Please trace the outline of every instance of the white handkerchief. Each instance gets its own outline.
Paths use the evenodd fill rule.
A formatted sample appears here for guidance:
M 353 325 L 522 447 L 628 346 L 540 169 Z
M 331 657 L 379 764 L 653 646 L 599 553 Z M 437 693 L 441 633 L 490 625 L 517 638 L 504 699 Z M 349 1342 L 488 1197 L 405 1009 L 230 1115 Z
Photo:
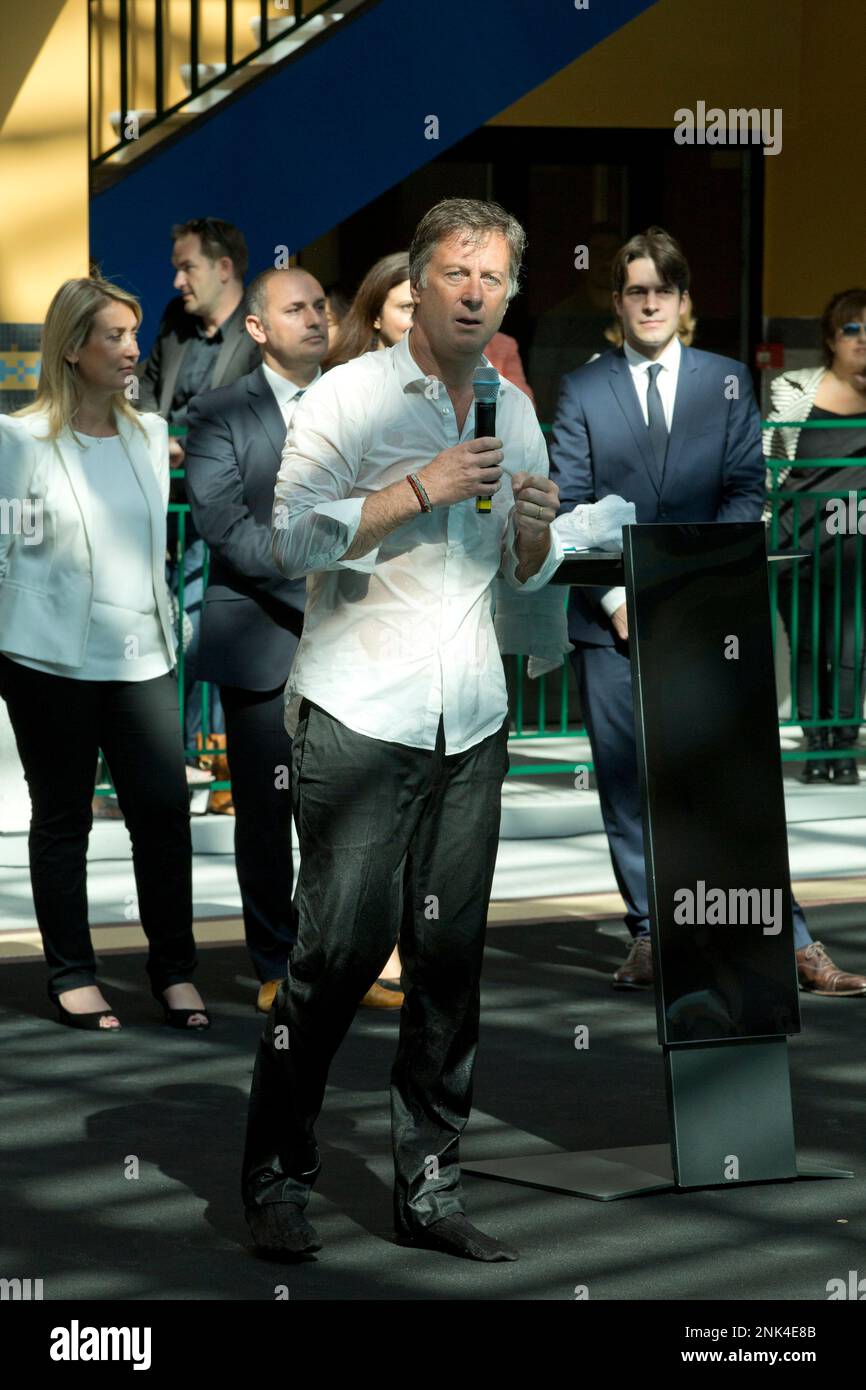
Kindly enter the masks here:
M 589 549 L 622 552 L 622 529 L 624 525 L 633 524 L 636 520 L 634 504 L 612 494 L 597 503 L 577 505 L 571 512 L 556 518 L 552 524 L 556 529 L 564 546 L 576 549 Z

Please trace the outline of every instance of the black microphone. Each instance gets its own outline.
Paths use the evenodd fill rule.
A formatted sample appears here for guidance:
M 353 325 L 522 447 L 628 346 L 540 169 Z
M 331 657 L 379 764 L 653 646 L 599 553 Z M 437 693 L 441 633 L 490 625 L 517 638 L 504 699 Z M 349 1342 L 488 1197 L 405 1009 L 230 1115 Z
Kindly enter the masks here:
M 473 374 L 473 392 L 475 400 L 475 438 L 496 436 L 496 402 L 500 387 L 500 376 L 494 367 L 478 367 Z M 492 497 L 476 497 L 475 513 L 490 513 L 492 509 Z

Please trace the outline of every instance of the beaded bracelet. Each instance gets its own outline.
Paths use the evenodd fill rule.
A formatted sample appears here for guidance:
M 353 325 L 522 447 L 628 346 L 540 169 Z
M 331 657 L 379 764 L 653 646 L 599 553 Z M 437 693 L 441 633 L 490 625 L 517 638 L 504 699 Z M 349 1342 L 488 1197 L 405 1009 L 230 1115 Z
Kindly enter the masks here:
M 407 479 L 414 491 L 422 511 L 431 512 L 433 509 L 428 496 L 424 487 L 417 475 L 409 474 Z

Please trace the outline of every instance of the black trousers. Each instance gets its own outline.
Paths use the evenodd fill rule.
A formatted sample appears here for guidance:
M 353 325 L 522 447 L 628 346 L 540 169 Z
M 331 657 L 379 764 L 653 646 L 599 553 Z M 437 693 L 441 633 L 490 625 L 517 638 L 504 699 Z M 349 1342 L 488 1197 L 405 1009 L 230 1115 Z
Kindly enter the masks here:
M 469 1118 L 480 1011 L 480 978 L 488 908 L 498 843 L 502 782 L 508 768 L 507 725 L 464 753 L 446 756 L 441 718 L 435 751 L 428 751 L 359 735 L 320 708 L 304 700 L 293 745 L 293 800 L 301 851 L 298 938 L 259 1047 L 251 1091 L 242 1184 L 245 1205 L 291 1200 L 305 1206 L 320 1166 L 313 1127 L 322 1105 L 329 1066 L 365 992 L 379 975 L 399 936 L 405 997 L 390 1088 L 397 1230 L 406 1233 L 464 1209 L 459 1166 L 459 1138 Z
M 179 719 L 177 682 L 173 673 L 142 682 L 74 680 L 29 669 L 0 654 L 0 695 L 6 702 L 32 803 L 29 854 L 34 906 L 49 969 L 49 996 L 96 982 L 96 964 L 88 924 L 86 861 L 98 751 L 103 750 L 131 838 L 139 917 L 149 943 L 147 970 L 153 988 L 160 992 L 172 984 L 190 981 L 197 962 L 192 927 L 192 857 L 188 795 Z M 123 915 L 124 903 L 118 902 L 118 919 Z
M 284 727 L 283 685 L 274 690 L 264 692 L 221 686 L 220 691 L 225 720 L 235 819 L 235 860 L 242 901 L 246 941 L 252 963 L 260 982 L 286 976 L 289 951 L 297 935 L 297 911 L 292 901 L 293 871 L 291 840 L 292 803 L 290 782 L 291 741 Z
M 838 678 L 840 720 L 849 721 L 832 731 L 835 747 L 848 747 L 856 744 L 862 717 L 862 682 L 866 651 L 866 591 L 862 595 L 860 649 L 856 650 L 855 600 L 856 596 L 855 538 L 846 538 L 841 542 L 840 611 L 840 642 L 837 668 L 834 639 L 836 592 L 833 551 L 829 549 L 820 557 L 820 573 L 817 577 L 819 624 L 817 644 L 813 641 L 813 563 L 784 567 L 778 586 L 779 609 L 790 638 L 792 627 L 794 584 L 798 581 L 797 713 L 804 719 L 833 717 L 833 679 Z M 816 667 L 818 706 L 813 710 L 813 684 Z M 796 581 L 793 569 L 801 571 Z

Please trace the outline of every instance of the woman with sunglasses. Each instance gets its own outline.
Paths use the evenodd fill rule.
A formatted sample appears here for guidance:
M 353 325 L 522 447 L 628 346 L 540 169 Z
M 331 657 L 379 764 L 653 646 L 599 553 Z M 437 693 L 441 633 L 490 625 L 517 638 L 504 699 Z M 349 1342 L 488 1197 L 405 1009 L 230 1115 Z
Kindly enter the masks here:
M 860 559 L 861 631 L 856 633 L 857 549 L 866 546 L 866 539 L 847 533 L 837 542 L 834 527 L 828 526 L 827 498 L 787 496 L 779 501 L 778 547 L 812 551 L 813 560 L 785 567 L 779 583 L 779 606 L 790 635 L 795 589 L 798 585 L 797 714 L 801 719 L 841 720 L 833 727 L 806 729 L 808 751 L 820 755 L 806 760 L 799 778 L 805 782 L 831 781 L 852 784 L 860 781 L 854 757 L 822 758 L 820 754 L 830 749 L 851 750 L 857 744 L 863 699 L 862 681 L 866 641 L 866 552 Z M 814 468 L 780 469 L 778 487 L 789 494 L 835 491 L 840 497 L 866 485 L 866 469 L 837 466 L 836 460 L 866 457 L 866 289 L 854 288 L 835 294 L 822 313 L 821 326 L 824 366 L 786 371 L 771 383 L 772 411 L 768 420 L 828 423 L 845 422 L 846 428 L 785 428 L 764 432 L 765 456 L 795 461 L 814 460 Z M 813 643 L 813 602 L 818 604 L 818 640 Z M 839 611 L 838 655 L 836 644 L 837 582 Z M 834 707 L 834 683 L 838 679 L 838 712 Z

